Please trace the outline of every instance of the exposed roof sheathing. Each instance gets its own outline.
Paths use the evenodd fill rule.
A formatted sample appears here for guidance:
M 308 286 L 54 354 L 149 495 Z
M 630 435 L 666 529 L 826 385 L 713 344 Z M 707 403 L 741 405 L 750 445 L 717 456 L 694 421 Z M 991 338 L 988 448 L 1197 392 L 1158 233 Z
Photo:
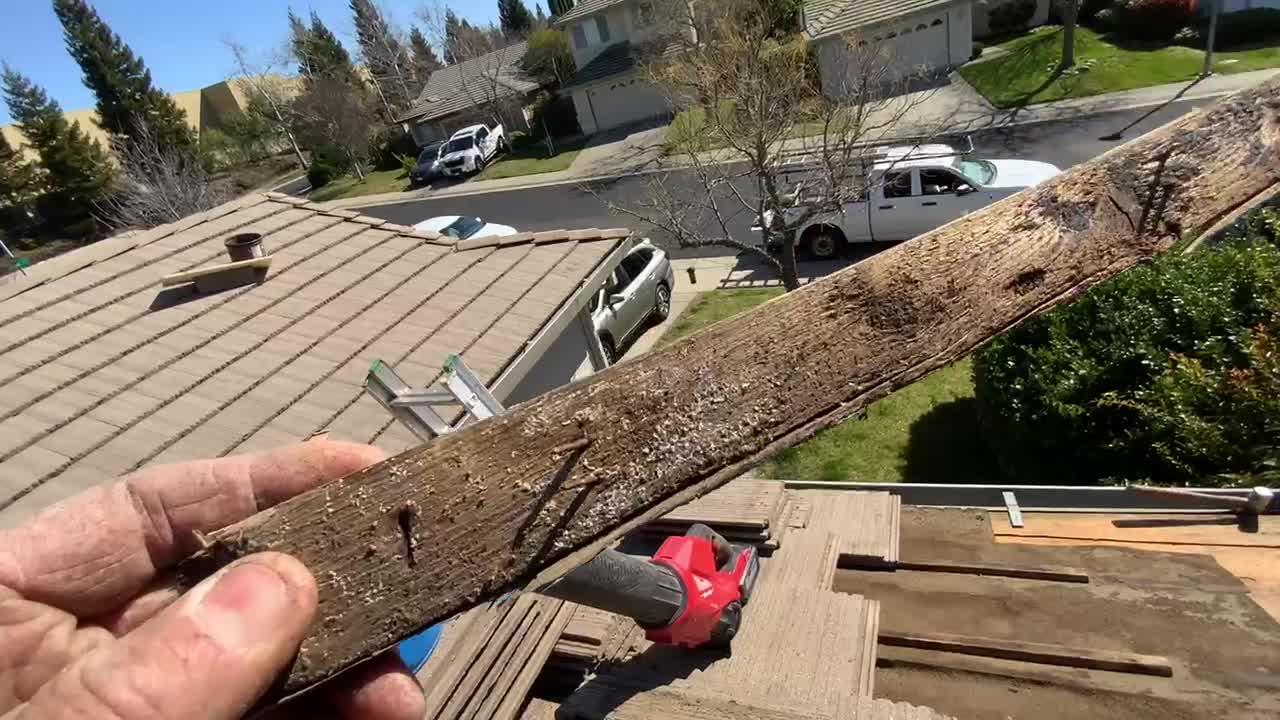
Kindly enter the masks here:
M 810 37 L 816 39 L 873 26 L 923 11 L 942 9 L 968 0 L 809 0 L 804 7 L 805 30 Z
M 545 232 L 458 241 L 346 211 L 324 211 L 295 198 L 256 195 L 141 234 L 106 240 L 30 268 L 30 278 L 16 277 L 0 287 L 0 524 L 10 524 L 33 510 L 145 464 L 247 451 L 299 440 L 326 428 L 336 437 L 373 443 L 395 453 L 415 440 L 361 389 L 372 360 L 383 358 L 413 385 L 435 380 L 448 353 L 458 353 L 488 383 L 497 378 L 562 307 L 581 298 L 583 285 L 630 235 L 625 229 Z M 161 289 L 162 276 L 225 261 L 224 238 L 245 230 L 259 232 L 273 261 L 266 281 L 204 296 L 187 287 Z

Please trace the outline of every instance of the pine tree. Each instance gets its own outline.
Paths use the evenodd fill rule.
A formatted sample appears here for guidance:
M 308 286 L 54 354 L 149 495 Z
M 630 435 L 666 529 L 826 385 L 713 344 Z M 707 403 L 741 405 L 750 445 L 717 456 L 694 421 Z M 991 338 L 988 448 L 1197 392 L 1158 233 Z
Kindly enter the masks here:
M 558 17 L 567 12 L 575 6 L 575 0 L 548 0 L 549 10 L 553 18 Z
M 95 94 L 100 126 L 113 136 L 123 139 L 128 137 L 137 122 L 146 122 L 151 130 L 168 147 L 194 148 L 194 136 L 184 113 L 168 95 L 153 86 L 149 71 L 140 57 L 135 57 L 132 51 L 85 0 L 53 0 L 54 10 L 62 25 L 66 47 L 83 71 L 85 85 Z
M 412 52 L 412 59 L 417 80 L 417 90 L 424 86 L 432 73 L 441 68 L 443 64 L 426 38 L 418 27 L 414 25 L 411 29 L 409 36 L 409 41 Z
M 536 15 L 535 20 L 537 28 L 544 28 L 548 26 L 548 18 L 543 9 L 541 3 L 535 3 Z
M 365 65 L 384 102 L 391 110 L 391 121 L 400 112 L 407 109 L 415 96 L 414 70 L 410 56 L 385 17 L 371 0 L 350 0 L 358 42 Z
M 33 222 L 34 200 L 39 190 L 39 178 L 35 168 L 23 158 L 21 152 L 11 146 L 5 136 L 0 132 L 0 234 L 7 234 L 13 237 L 20 237 L 26 234 Z
M 498 11 L 501 30 L 505 37 L 513 40 L 526 37 L 533 29 L 534 17 L 522 0 L 497 0 Z
M 462 43 L 463 27 L 457 16 L 451 8 L 447 8 L 445 18 L 445 39 L 444 58 L 446 63 L 454 64 L 463 60 L 458 56 L 466 53 L 461 53 L 460 43 Z
M 354 80 L 356 76 L 354 65 L 349 54 L 336 37 L 324 24 L 314 9 L 310 16 L 310 25 L 307 36 L 307 49 L 310 54 L 314 74 L 342 81 Z
M 98 144 L 87 137 L 77 123 L 68 123 L 58 103 L 48 97 L 44 90 L 10 67 L 5 66 L 3 72 L 4 93 L 11 115 L 32 149 L 38 154 L 44 182 L 43 191 L 37 201 L 37 210 L 52 231 L 79 237 L 92 235 L 97 227 L 93 214 L 95 203 L 104 197 L 111 182 L 112 168 L 107 154 Z

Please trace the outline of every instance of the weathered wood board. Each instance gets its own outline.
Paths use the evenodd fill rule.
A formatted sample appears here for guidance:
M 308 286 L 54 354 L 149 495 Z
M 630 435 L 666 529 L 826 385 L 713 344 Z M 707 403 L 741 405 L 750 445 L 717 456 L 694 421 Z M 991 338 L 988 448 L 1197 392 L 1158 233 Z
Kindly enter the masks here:
M 994 335 L 1178 244 L 1280 181 L 1280 79 L 1274 79 L 1189 115 L 1042 184 L 678 342 L 515 407 L 507 414 L 472 426 L 276 506 L 209 536 L 209 546 L 179 566 L 180 584 L 189 586 L 240 556 L 267 549 L 290 553 L 308 565 L 320 583 L 318 617 L 273 698 L 296 693 L 393 645 L 399 638 L 512 588 L 541 586 L 589 559 L 622 534 L 726 482 L 766 457 L 854 414 L 869 403 L 970 352 Z

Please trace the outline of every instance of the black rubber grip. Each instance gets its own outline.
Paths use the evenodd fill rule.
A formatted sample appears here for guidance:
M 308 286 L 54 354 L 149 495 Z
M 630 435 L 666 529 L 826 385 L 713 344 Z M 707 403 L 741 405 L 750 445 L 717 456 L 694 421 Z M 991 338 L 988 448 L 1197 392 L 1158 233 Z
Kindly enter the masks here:
M 542 591 L 543 594 L 633 618 L 641 626 L 647 628 L 663 627 L 672 623 L 685 609 L 686 593 L 679 578 L 667 568 L 644 559 L 624 554 L 614 550 L 606 550 L 591 561 L 579 567 Z

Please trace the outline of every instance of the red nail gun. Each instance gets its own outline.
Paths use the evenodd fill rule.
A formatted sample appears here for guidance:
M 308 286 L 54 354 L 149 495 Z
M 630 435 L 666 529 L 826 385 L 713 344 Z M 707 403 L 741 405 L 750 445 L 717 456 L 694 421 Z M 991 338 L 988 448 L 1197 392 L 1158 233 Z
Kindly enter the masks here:
M 732 545 L 707 525 L 695 524 L 682 536 L 668 537 L 650 560 L 608 550 L 543 590 L 544 594 L 631 617 L 646 630 L 646 636 L 653 642 L 692 648 L 705 646 L 727 648 L 740 627 L 743 608 L 759 575 L 759 559 L 755 547 Z

